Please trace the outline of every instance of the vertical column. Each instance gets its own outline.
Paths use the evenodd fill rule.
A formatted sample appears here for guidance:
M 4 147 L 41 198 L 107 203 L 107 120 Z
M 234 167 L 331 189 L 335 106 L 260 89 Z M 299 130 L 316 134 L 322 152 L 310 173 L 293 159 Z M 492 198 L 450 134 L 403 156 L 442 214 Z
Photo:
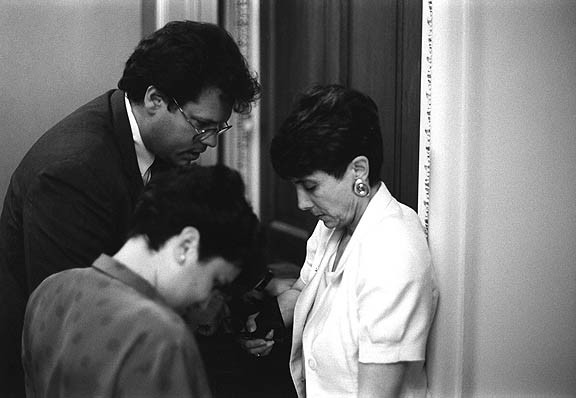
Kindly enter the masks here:
M 218 0 L 155 0 L 153 10 L 155 17 L 155 28 L 158 29 L 165 25 L 169 21 L 186 19 L 203 22 L 218 23 Z M 143 0 L 143 5 L 148 10 L 152 8 L 147 0 Z
M 227 134 L 223 140 L 223 163 L 239 171 L 243 177 L 246 184 L 247 194 L 256 214 L 260 215 L 260 105 L 256 103 L 249 114 L 243 115 L 233 115 L 232 122 L 234 126 L 231 132 Z M 234 1 L 226 2 L 224 26 L 233 36 L 237 42 L 242 53 L 247 59 L 250 69 L 259 75 L 260 70 L 259 1 L 236 0 Z
M 473 1 L 467 0 L 454 4 L 427 0 L 423 5 L 423 57 L 431 57 L 422 59 L 424 79 L 421 86 L 424 91 L 422 107 L 424 117 L 421 124 L 424 155 L 420 160 L 425 176 L 420 185 L 428 186 L 420 200 L 429 199 L 422 214 L 427 219 L 428 239 L 440 291 L 440 301 L 428 348 L 427 365 L 431 395 L 441 397 L 455 397 L 466 396 L 470 372 L 474 372 L 470 351 L 474 349 L 474 331 L 471 327 L 475 299 L 476 271 L 470 267 L 472 228 L 468 211 L 470 204 L 470 186 L 477 182 L 471 180 L 470 168 L 473 162 L 470 141 L 474 139 L 470 133 L 468 117 L 470 95 L 476 95 L 471 87 L 472 79 L 469 62 L 472 46 L 470 39 L 470 11 Z M 425 153 L 429 146 L 429 158 Z
M 424 1 L 422 16 L 422 49 L 421 62 L 420 129 L 419 162 L 418 189 L 418 213 L 425 228 L 426 234 L 428 234 L 430 186 L 430 144 L 432 100 L 432 0 Z

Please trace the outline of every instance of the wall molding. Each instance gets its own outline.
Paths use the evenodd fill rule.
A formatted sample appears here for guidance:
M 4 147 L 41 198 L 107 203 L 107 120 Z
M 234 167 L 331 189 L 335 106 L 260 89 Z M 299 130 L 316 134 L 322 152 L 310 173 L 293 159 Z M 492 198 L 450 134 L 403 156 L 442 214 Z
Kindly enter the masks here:
M 427 365 L 432 396 L 445 397 L 459 397 L 466 394 L 471 362 L 465 359 L 472 342 L 467 334 L 471 315 L 467 312 L 470 308 L 474 283 L 474 270 L 467 270 L 468 243 L 470 239 L 468 225 L 469 185 L 473 183 L 470 179 L 470 150 L 472 137 L 467 130 L 471 76 L 469 76 L 469 53 L 470 27 L 469 14 L 470 0 L 465 0 L 457 5 L 434 0 L 423 0 L 422 88 L 421 133 L 419 195 L 419 212 L 427 231 L 429 245 L 440 291 L 440 302 L 430 337 Z
M 245 182 L 247 196 L 256 214 L 260 217 L 260 164 L 261 160 L 260 129 L 260 106 L 258 102 L 253 104 L 251 112 L 247 114 L 233 114 L 231 122 L 233 128 L 226 135 L 222 141 L 222 160 L 224 164 L 239 171 Z M 226 2 L 224 12 L 225 18 L 224 27 L 230 32 L 237 42 L 241 52 L 248 62 L 250 70 L 260 76 L 260 1 L 237 0 Z
M 418 212 L 426 232 L 426 236 L 428 236 L 428 231 L 430 207 L 430 173 L 431 157 L 430 153 L 431 133 L 432 95 L 432 0 L 424 0 L 422 11 L 422 57 L 421 66 L 421 103 L 419 159 L 418 194 Z

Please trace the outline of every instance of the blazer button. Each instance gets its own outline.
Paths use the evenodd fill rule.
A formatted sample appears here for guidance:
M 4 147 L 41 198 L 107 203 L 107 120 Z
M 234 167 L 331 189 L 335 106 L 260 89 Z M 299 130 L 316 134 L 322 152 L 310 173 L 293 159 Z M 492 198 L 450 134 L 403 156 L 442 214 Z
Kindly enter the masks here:
M 311 370 L 316 370 L 317 366 L 317 365 L 316 361 L 312 358 L 311 357 L 308 361 L 308 364 Z

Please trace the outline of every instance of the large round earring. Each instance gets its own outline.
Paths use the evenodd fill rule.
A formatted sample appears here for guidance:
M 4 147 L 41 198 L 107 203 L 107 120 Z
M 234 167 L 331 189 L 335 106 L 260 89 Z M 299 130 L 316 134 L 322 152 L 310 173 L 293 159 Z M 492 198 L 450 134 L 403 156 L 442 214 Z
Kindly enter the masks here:
M 362 178 L 358 178 L 354 181 L 353 188 L 353 193 L 359 197 L 365 197 L 369 195 L 370 193 L 370 189 L 369 185 L 364 182 Z

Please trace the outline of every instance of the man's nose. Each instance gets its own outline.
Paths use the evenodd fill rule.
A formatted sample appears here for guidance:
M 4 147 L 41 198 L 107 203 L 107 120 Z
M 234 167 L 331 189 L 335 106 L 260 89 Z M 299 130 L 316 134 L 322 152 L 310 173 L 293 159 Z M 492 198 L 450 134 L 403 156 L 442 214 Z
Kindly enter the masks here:
M 304 189 L 298 186 L 297 191 L 297 196 L 298 208 L 303 211 L 306 211 L 312 208 L 313 205 Z
M 218 136 L 216 135 L 212 135 L 202 139 L 201 142 L 208 146 L 213 148 L 217 146 L 218 142 Z

